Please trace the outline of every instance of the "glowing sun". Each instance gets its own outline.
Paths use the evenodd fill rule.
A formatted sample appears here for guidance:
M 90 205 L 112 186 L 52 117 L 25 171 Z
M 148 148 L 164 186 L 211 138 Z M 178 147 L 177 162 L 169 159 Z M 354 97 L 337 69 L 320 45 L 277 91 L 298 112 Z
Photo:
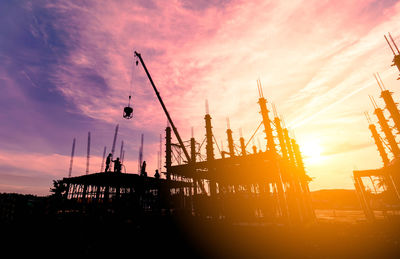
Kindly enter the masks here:
M 315 140 L 309 140 L 302 142 L 300 145 L 300 149 L 302 153 L 305 163 L 311 164 L 315 164 L 323 161 L 325 159 L 322 155 L 323 150 L 319 142 Z

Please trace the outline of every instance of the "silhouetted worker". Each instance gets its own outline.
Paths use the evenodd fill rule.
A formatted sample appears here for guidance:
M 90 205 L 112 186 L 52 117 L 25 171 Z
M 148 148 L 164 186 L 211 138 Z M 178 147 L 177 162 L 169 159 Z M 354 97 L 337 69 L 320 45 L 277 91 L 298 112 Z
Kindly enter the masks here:
M 110 166 L 112 155 L 110 152 L 106 159 L 106 165 L 105 172 L 108 172 L 110 170 Z
M 146 176 L 147 178 L 146 167 L 146 161 L 143 161 L 143 163 L 141 169 L 140 176 Z
M 120 162 L 119 158 L 118 156 L 116 160 L 112 160 L 114 163 L 114 172 L 117 173 L 121 173 L 121 160 Z
M 157 170 L 156 168 L 154 177 L 157 179 L 161 178 L 160 177 L 160 175 L 158 169 Z

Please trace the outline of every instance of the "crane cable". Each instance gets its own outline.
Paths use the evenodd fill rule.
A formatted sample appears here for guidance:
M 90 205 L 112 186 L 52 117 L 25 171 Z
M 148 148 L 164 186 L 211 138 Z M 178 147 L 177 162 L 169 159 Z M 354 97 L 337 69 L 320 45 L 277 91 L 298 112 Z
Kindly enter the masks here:
M 133 82 L 133 78 L 135 65 L 135 63 L 137 67 L 138 66 L 138 62 L 137 57 L 134 57 L 134 63 L 133 61 L 131 71 L 130 84 L 129 97 L 129 101 L 128 106 L 130 106 L 131 98 L 132 94 Z

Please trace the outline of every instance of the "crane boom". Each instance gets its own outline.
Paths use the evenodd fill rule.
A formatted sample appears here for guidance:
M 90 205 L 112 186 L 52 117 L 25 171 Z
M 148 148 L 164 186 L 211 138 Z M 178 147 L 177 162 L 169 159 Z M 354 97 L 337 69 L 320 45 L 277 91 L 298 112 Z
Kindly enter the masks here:
M 179 144 L 183 151 L 188 163 L 191 161 L 189 154 L 186 149 L 180 136 L 178 131 L 175 126 L 170 116 L 162 99 L 151 77 L 150 73 L 149 73 L 145 64 L 141 56 L 141 54 L 135 51 L 134 53 L 139 59 L 153 88 L 160 103 L 166 115 L 168 120 L 171 125 L 175 135 L 179 143 Z

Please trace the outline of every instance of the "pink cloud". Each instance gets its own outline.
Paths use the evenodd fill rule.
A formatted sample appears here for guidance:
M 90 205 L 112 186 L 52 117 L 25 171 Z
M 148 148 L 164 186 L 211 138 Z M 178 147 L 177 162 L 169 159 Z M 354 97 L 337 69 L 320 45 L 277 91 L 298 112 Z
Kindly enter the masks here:
M 385 81 L 398 73 L 389 67 L 391 56 L 382 35 L 390 30 L 393 35 L 400 35 L 396 18 L 400 11 L 400 4 L 386 7 L 373 1 L 300 1 L 268 3 L 264 1 L 234 1 L 197 9 L 179 1 L 156 2 L 151 7 L 129 1 L 113 2 L 93 2 L 90 7 L 82 7 L 71 2 L 49 3 L 47 7 L 61 14 L 73 14 L 54 27 L 68 31 L 67 44 L 72 45 L 66 60 L 60 60 L 56 73 L 51 79 L 61 93 L 78 108 L 79 112 L 97 121 L 112 124 L 120 123 L 127 131 L 143 131 L 152 136 L 146 145 L 149 170 L 155 170 L 158 134 L 163 132 L 166 123 L 166 119 L 142 68 L 134 66 L 133 89 L 134 120 L 126 121 L 121 120 L 122 108 L 127 104 L 130 86 L 134 49 L 141 53 L 158 88 L 178 128 L 185 139 L 190 138 L 190 127 L 194 126 L 196 138 L 200 141 L 204 136 L 204 100 L 208 98 L 216 138 L 225 141 L 225 118 L 230 117 L 234 134 L 238 139 L 238 129 L 243 128 L 244 137 L 248 139 L 261 119 L 258 113 L 256 83 L 257 78 L 261 79 L 267 99 L 275 103 L 288 124 L 296 128 L 296 138 L 305 139 L 311 135 L 320 137 L 327 144 L 340 126 L 328 127 L 326 121 L 316 129 L 314 124 L 329 115 L 332 121 L 341 121 L 344 110 L 359 111 L 352 119 L 359 121 L 368 104 L 365 98 L 365 91 L 373 88 L 373 81 L 370 75 L 374 72 L 382 72 Z M 65 164 L 69 157 L 53 155 L 36 157 L 32 154 L 26 154 L 25 161 L 35 161 L 30 168 L 41 171 L 46 159 L 52 159 L 54 176 L 61 176 L 66 170 Z M 343 140 L 352 139 L 360 143 L 365 143 L 354 133 L 369 129 L 359 124 L 350 127 Z M 137 168 L 135 158 L 138 147 L 136 139 L 131 147 L 132 161 L 126 162 L 129 168 Z M 335 168 L 341 171 L 352 170 L 348 160 Z M 84 172 L 84 161 L 77 157 L 77 172 Z M 13 166 L 22 166 L 5 158 L 1 162 Z M 260 132 L 257 136 L 264 145 L 264 139 Z M 318 176 L 318 171 L 310 171 L 311 176 Z M 372 157 L 377 156 L 373 152 L 366 155 Z M 374 165 L 380 166 L 377 158 Z M 350 177 L 345 184 L 351 183 Z

